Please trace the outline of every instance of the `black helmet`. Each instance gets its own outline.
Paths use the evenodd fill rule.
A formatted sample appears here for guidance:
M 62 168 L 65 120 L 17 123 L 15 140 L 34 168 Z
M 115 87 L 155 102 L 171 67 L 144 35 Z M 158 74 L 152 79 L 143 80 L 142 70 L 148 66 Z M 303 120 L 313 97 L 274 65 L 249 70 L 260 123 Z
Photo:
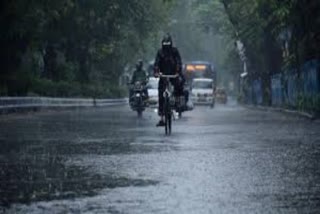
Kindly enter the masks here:
M 136 68 L 138 69 L 142 69 L 143 67 L 143 60 L 139 59 L 136 64 Z
M 163 37 L 162 42 L 162 47 L 165 48 L 172 47 L 172 39 L 170 35 L 171 34 L 167 34 Z

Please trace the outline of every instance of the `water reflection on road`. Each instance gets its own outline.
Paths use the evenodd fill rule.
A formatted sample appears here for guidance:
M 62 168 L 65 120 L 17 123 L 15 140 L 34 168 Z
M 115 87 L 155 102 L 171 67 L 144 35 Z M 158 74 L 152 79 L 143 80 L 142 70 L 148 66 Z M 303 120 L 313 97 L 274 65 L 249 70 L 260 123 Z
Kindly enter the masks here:
M 319 123 L 276 113 L 248 110 L 235 105 L 219 106 L 214 109 L 199 107 L 191 112 L 186 113 L 182 119 L 174 122 L 172 136 L 166 137 L 163 130 L 155 127 L 158 118 L 153 111 L 147 111 L 140 120 L 127 107 L 61 112 L 52 112 L 33 114 L 27 116 L 15 115 L 0 118 L 1 127 L 0 140 L 1 147 L 0 152 L 0 201 L 6 212 L 11 213 L 173 213 L 316 213 L 320 207 L 320 168 L 318 164 L 320 153 Z

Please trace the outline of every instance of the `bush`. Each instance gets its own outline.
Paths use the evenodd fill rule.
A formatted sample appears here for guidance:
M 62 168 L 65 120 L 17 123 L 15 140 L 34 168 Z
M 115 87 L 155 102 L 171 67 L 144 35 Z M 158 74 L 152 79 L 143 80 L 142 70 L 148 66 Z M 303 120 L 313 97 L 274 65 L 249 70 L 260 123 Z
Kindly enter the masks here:
M 244 104 L 244 97 L 243 93 L 239 93 L 237 96 L 237 102 L 241 104 Z
M 61 81 L 71 82 L 75 81 L 75 73 L 77 73 L 79 68 L 78 67 L 76 64 L 69 62 L 65 62 L 65 63 L 58 65 L 56 71 L 56 80 Z
M 299 110 L 313 113 L 317 113 L 317 115 L 320 111 L 320 95 L 310 96 L 303 95 L 299 95 L 298 97 L 298 101 L 297 106 Z
M 104 98 L 116 98 L 125 97 L 127 93 L 126 94 L 126 89 L 115 85 L 109 84 L 103 85 L 99 84 L 95 84 L 93 85 L 87 85 L 82 87 L 83 95 L 87 97 Z
M 32 84 L 32 88 L 30 92 L 37 94 L 41 96 L 58 97 L 80 97 L 81 95 L 81 90 L 79 84 L 75 83 L 71 83 L 64 81 L 54 82 L 50 80 L 46 79 L 35 79 Z
M 0 96 L 7 96 L 8 95 L 8 91 L 6 87 L 5 86 L 1 86 L 0 84 Z
M 52 97 L 84 97 L 107 98 L 114 98 L 125 97 L 127 93 L 126 89 L 113 84 L 109 84 L 103 85 L 97 83 L 95 84 L 88 84 L 82 85 L 76 82 L 69 82 L 63 81 L 55 82 L 51 80 L 45 79 L 41 79 L 37 78 L 32 81 L 32 86 L 30 91 L 29 89 L 29 94 Z

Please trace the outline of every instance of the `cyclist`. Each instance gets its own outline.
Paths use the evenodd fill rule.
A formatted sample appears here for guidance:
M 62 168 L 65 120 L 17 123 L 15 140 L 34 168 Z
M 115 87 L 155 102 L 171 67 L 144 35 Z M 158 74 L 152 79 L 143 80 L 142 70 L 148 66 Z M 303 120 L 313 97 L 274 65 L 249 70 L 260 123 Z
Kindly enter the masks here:
M 179 96 L 183 94 L 183 90 L 184 78 L 182 74 L 182 63 L 179 51 L 176 47 L 173 47 L 172 39 L 170 34 L 166 34 L 162 40 L 162 47 L 158 50 L 155 61 L 154 66 L 154 75 L 159 78 L 159 73 L 169 75 L 173 75 L 178 74 L 178 78 L 174 79 L 170 79 L 171 84 L 174 86 L 174 95 Z M 158 113 L 160 117 L 160 121 L 157 124 L 157 126 L 165 126 L 164 119 L 163 105 L 164 101 L 163 93 L 165 90 L 165 80 L 160 78 L 159 82 L 158 91 L 158 96 L 159 102 Z

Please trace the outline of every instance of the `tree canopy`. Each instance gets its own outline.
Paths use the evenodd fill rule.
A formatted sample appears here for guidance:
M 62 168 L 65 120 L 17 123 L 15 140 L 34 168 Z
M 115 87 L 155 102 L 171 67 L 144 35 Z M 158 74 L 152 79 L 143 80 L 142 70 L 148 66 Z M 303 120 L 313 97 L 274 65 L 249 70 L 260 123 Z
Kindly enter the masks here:
M 319 57 L 320 4 L 318 0 L 189 0 L 182 1 L 172 0 L 107 0 L 61 0 L 53 1 L 45 0 L 17 1 L 3 0 L 0 4 L 0 26 L 2 34 L 0 36 L 0 60 L 2 67 L 0 75 L 0 95 L 25 95 L 30 92 L 40 95 L 61 96 L 83 96 L 90 95 L 105 96 L 112 94 L 119 94 L 117 81 L 125 67 L 139 58 L 149 60 L 153 58 L 163 33 L 171 32 L 184 60 L 205 60 L 213 62 L 222 75 L 238 77 L 242 70 L 242 65 L 235 46 L 239 40 L 244 44 L 245 56 L 248 66 L 250 78 L 262 78 L 267 94 L 270 86 L 270 76 L 289 67 L 298 67 L 306 60 Z
M 319 59 L 320 36 L 320 2 L 316 0 L 286 0 L 282 1 L 274 0 L 196 0 L 194 1 L 198 8 L 199 17 L 204 30 L 208 31 L 208 29 L 225 36 L 230 36 L 235 41 L 239 40 L 244 44 L 246 56 L 249 67 L 250 78 L 255 78 L 259 77 L 263 80 L 266 98 L 270 97 L 270 78 L 272 74 L 281 72 L 285 68 L 293 67 L 298 68 L 308 59 Z M 271 100 L 265 100 L 266 104 Z
M 54 84 L 49 84 L 48 89 L 56 83 L 63 83 L 72 87 L 78 85 L 85 87 L 83 91 L 87 90 L 86 86 L 92 85 L 101 87 L 115 85 L 115 81 L 121 74 L 124 66 L 130 62 L 134 61 L 136 56 L 150 46 L 150 38 L 156 36 L 167 19 L 170 2 L 165 2 L 154 0 L 110 0 L 106 1 L 96 0 L 91 1 L 79 0 L 65 0 L 51 1 L 47 0 L 41 1 L 37 0 L 27 1 L 20 0 L 14 1 L 5 0 L 0 3 L 0 14 L 1 31 L 0 42 L 1 48 L 0 52 L 2 69 L 0 79 L 0 93 L 11 95 L 24 95 L 30 91 L 37 91 L 34 87 L 39 83 L 47 81 Z

